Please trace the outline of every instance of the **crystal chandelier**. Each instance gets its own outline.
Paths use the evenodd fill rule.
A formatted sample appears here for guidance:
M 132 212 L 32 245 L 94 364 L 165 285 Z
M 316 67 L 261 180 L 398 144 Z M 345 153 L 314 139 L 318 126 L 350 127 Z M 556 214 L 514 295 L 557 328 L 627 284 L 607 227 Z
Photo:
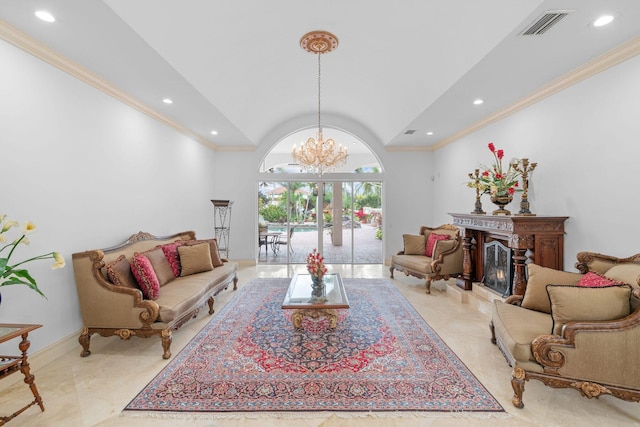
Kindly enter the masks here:
M 309 52 L 317 55 L 318 59 L 318 131 L 315 139 L 311 137 L 298 148 L 294 145 L 292 153 L 293 158 L 300 166 L 304 170 L 311 173 L 317 173 L 321 175 L 325 172 L 332 171 L 337 167 L 345 164 L 348 154 L 347 149 L 341 145 L 335 148 L 335 143 L 333 139 L 324 140 L 321 123 L 321 55 L 333 51 L 338 45 L 338 40 L 333 34 L 323 31 L 314 31 L 304 35 L 300 40 L 300 44 L 302 48 Z

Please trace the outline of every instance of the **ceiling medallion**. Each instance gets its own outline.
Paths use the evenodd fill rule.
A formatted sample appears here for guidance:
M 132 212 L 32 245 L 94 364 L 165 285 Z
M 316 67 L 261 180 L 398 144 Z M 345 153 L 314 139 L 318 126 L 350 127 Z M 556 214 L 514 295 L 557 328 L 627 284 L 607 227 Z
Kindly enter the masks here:
M 305 51 L 318 55 L 318 131 L 315 139 L 311 137 L 298 148 L 294 145 L 292 155 L 295 161 L 300 164 L 301 169 L 311 173 L 317 173 L 321 175 L 325 172 L 334 170 L 337 167 L 345 164 L 348 154 L 347 148 L 340 145 L 335 148 L 335 142 L 331 139 L 324 140 L 322 130 L 320 108 L 321 94 L 320 90 L 321 76 L 321 71 L 320 60 L 321 54 L 328 53 L 337 48 L 338 44 L 338 39 L 331 33 L 324 31 L 315 31 L 305 34 L 300 41 L 300 45 Z

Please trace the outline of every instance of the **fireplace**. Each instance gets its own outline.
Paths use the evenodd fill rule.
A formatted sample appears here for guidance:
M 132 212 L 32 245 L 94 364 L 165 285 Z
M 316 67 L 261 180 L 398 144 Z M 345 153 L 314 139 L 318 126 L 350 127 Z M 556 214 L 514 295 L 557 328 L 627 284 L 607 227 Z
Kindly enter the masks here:
M 512 291 L 511 284 L 513 279 L 512 272 L 513 261 L 512 260 L 511 249 L 497 240 L 484 244 L 484 271 L 483 284 L 487 287 L 499 293 L 504 297 L 511 295 Z

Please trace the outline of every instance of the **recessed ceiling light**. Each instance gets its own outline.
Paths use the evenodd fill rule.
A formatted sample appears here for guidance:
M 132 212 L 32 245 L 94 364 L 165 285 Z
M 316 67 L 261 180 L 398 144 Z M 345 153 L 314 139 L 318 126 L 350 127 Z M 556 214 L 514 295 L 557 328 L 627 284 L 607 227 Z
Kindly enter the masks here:
M 426 135 L 430 135 L 428 136 L 433 135 L 433 132 L 432 131 L 428 131 L 426 134 Z
M 40 19 L 46 22 L 55 22 L 55 17 L 49 12 L 44 10 L 40 10 L 35 12 L 35 15 Z
M 172 104 L 173 102 L 173 100 L 169 98 L 164 98 L 163 101 L 163 103 L 168 104 Z
M 210 133 L 213 135 L 217 135 L 218 133 L 218 131 L 214 130 L 213 129 Z
M 610 23 L 614 20 L 614 16 L 610 15 L 603 15 L 599 17 L 593 22 L 593 27 L 600 27 L 606 25 Z
M 482 99 L 477 99 L 473 101 L 473 104 L 476 105 L 480 105 L 484 103 L 484 100 Z

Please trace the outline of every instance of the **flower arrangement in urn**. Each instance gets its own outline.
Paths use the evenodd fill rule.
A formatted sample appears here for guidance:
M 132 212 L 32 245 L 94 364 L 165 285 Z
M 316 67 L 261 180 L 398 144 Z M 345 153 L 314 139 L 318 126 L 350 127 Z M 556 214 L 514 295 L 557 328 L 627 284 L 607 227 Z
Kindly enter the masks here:
M 495 161 L 491 167 L 483 166 L 482 171 L 474 178 L 471 174 L 472 180 L 467 185 L 471 188 L 475 188 L 479 193 L 486 194 L 490 194 L 491 201 L 501 207 L 493 214 L 504 213 L 508 215 L 511 213 L 503 208 L 510 202 L 514 193 L 521 190 L 519 184 L 520 173 L 517 168 L 518 161 L 517 160 L 509 164 L 505 171 L 502 163 L 504 156 L 504 150 L 495 148 L 494 144 L 491 142 L 487 145 L 494 157 Z
M 7 219 L 6 215 L 0 214 L 0 287 L 12 285 L 24 285 L 46 298 L 43 292 L 39 289 L 35 280 L 25 268 L 21 267 L 27 263 L 33 261 L 45 259 L 54 259 L 51 269 L 57 269 L 65 267 L 65 261 L 61 254 L 57 252 L 51 252 L 41 255 L 29 258 L 22 261 L 10 264 L 11 258 L 19 245 L 29 245 L 29 240 L 26 235 L 34 232 L 37 228 L 35 224 L 29 221 L 23 223 L 21 227 L 21 236 L 16 238 L 10 243 L 6 244 L 7 240 L 6 233 L 11 229 L 19 226 L 18 221 Z M 8 251 L 6 256 L 2 254 Z

